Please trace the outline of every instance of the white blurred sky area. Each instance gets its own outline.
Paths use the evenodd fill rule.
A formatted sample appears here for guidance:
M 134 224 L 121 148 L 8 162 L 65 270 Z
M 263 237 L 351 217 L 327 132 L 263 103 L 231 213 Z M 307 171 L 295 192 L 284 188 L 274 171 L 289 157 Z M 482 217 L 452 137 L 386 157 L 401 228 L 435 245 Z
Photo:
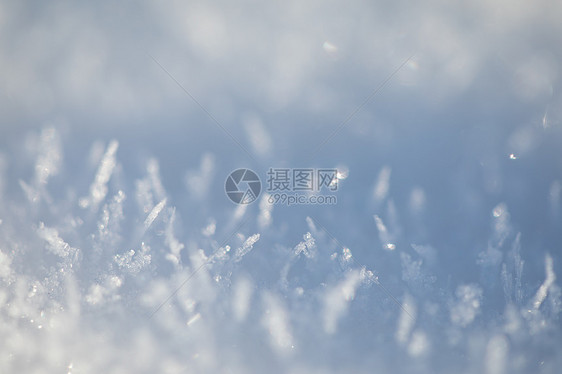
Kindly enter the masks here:
M 84 326 L 85 341 L 72 351 L 83 372 L 188 372 L 191 364 L 196 372 L 294 372 L 368 372 L 371 366 L 386 372 L 451 372 L 459 359 L 467 373 L 552 372 L 561 365 L 560 290 L 562 227 L 562 4 L 559 0 L 302 1 L 0 1 L 0 234 L 0 277 L 6 302 L 12 306 L 30 278 L 47 287 L 47 269 L 56 262 L 43 253 L 70 258 L 77 247 L 89 264 L 75 274 L 77 290 L 63 282 L 69 302 L 63 315 L 74 321 L 68 331 L 79 333 Z M 336 206 L 269 207 L 262 200 L 243 208 L 234 206 L 224 194 L 224 182 L 230 171 L 245 166 L 257 172 L 264 184 L 268 167 L 338 168 L 349 175 L 339 183 Z M 224 241 L 232 244 L 232 263 L 216 262 L 163 309 L 162 316 L 145 322 L 143 315 L 164 299 L 193 268 Z M 119 349 L 121 340 L 113 336 L 101 338 L 91 331 L 112 329 L 132 329 L 123 357 L 155 351 L 130 366 L 109 348 L 100 357 L 88 362 L 87 346 L 102 341 Z M 55 312 L 53 351 L 41 357 L 46 371 L 68 365 L 66 332 L 57 329 Z M 22 332 L 16 318 L 22 309 L 1 315 L 11 340 L 3 347 L 14 352 L 36 333 Z M 0 352 L 0 371 L 42 367 L 31 358 L 14 360 Z M 184 345 L 190 356 L 184 361 L 175 342 Z M 48 249 L 35 257 L 29 252 L 38 245 Z M 171 252 L 158 256 L 159 242 Z M 132 247 L 140 257 L 126 257 Z M 151 274 L 141 273 L 149 262 Z M 377 287 L 377 275 L 385 288 Z
M 152 55 L 224 125 L 237 128 L 246 112 L 263 117 L 269 128 L 297 126 L 297 117 L 286 123 L 274 119 L 290 113 L 311 115 L 300 126 L 312 126 L 314 122 L 329 127 L 341 120 L 387 76 L 410 55 L 415 55 L 379 98 L 364 110 L 376 119 L 382 106 L 393 112 L 435 111 L 444 115 L 448 106 L 462 100 L 464 107 L 485 116 L 511 109 L 526 109 L 527 117 L 520 122 L 530 121 L 534 109 L 538 121 L 546 113 L 552 124 L 560 120 L 560 25 L 561 4 L 556 1 L 541 0 L 532 3 L 525 1 L 430 1 L 418 2 L 328 1 L 238 2 L 176 1 L 154 2 L 2 2 L 0 11 L 2 100 L 3 128 L 36 127 L 49 120 L 66 120 L 72 128 L 83 126 L 153 127 L 155 123 L 182 122 L 182 130 L 195 132 L 208 121 L 193 121 L 201 110 L 190 101 L 147 55 Z

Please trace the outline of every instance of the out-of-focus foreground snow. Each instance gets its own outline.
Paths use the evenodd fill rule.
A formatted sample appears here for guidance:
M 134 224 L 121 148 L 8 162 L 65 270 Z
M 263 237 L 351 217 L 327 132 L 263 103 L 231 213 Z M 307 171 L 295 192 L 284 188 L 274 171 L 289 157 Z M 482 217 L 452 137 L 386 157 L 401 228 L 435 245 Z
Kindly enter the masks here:
M 491 373 L 556 373 L 562 365 L 562 295 L 559 278 L 562 273 L 562 184 L 561 5 L 547 0 L 527 4 L 522 1 L 478 1 L 454 5 L 449 2 L 274 2 L 268 5 L 169 1 L 166 5 L 150 1 L 134 4 L 0 3 L 0 373 Z M 338 168 L 341 172 L 336 205 L 274 206 L 267 203 L 265 180 L 268 167 Z M 227 174 L 238 167 L 252 168 L 262 179 L 262 194 L 255 204 L 237 206 L 229 201 L 223 189 Z M 388 77 L 388 82 L 370 101 L 361 104 Z

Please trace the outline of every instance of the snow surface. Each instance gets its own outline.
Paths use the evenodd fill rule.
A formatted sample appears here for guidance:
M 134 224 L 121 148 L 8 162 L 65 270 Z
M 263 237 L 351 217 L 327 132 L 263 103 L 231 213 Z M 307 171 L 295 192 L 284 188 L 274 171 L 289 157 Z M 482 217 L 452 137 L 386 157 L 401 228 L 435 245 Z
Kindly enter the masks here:
M 558 373 L 562 364 L 562 291 L 560 287 L 562 252 L 562 3 L 553 0 L 452 2 L 435 0 L 421 2 L 315 1 L 263 2 L 44 2 L 0 2 L 0 373 Z M 338 168 L 337 205 L 271 205 L 265 182 L 268 168 Z M 223 192 L 228 173 L 238 168 L 252 168 L 262 179 L 262 195 L 251 205 L 234 205 Z

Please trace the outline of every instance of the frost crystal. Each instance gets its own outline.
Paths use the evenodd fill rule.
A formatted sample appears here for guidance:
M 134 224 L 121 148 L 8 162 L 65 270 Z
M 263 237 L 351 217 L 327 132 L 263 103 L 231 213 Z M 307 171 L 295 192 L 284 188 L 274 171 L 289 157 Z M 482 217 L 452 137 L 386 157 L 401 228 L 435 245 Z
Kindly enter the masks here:
M 47 242 L 47 249 L 51 252 L 63 258 L 69 257 L 69 255 L 77 253 L 77 249 L 72 247 L 61 238 L 60 238 L 57 229 L 47 227 L 41 222 L 37 232 L 40 238 L 41 238 Z
M 237 262 L 241 260 L 243 256 L 244 256 L 249 252 L 252 250 L 253 246 L 260 238 L 260 234 L 254 234 L 246 239 L 242 246 L 237 249 L 236 251 L 235 258 L 235 262 Z
M 171 252 L 165 257 L 176 265 L 180 263 L 180 253 L 184 247 L 184 244 L 180 243 L 176 237 L 174 232 L 175 214 L 175 208 L 172 208 L 171 211 L 170 216 L 165 232 L 165 242 Z
M 102 247 L 106 245 L 115 246 L 119 242 L 120 238 L 121 223 L 124 219 L 123 210 L 123 203 L 126 197 L 123 191 L 119 190 L 112 200 L 109 204 L 105 204 L 102 210 L 102 215 L 98 223 L 98 238 L 99 242 L 96 249 L 100 252 L 102 251 Z
M 538 310 L 546 298 L 549 290 L 552 286 L 556 280 L 556 276 L 553 269 L 553 261 L 552 257 L 548 254 L 545 259 L 545 266 L 546 278 L 537 291 L 534 298 L 533 303 L 534 310 Z
M 456 324 L 462 327 L 465 327 L 471 324 L 480 310 L 480 305 L 482 297 L 482 289 L 476 285 L 473 284 L 469 285 L 462 285 L 457 288 L 456 293 L 457 300 L 450 310 L 451 321 Z
M 312 259 L 315 255 L 316 245 L 315 241 L 310 232 L 307 232 L 303 237 L 304 241 L 303 241 L 299 243 L 295 246 L 294 251 L 295 255 L 298 256 L 302 253 L 307 257 Z
M 382 220 L 378 215 L 374 215 L 374 218 L 379 235 L 379 239 L 382 245 L 382 248 L 386 250 L 390 250 L 391 251 L 395 249 L 395 244 L 392 243 L 392 239 L 390 233 L 389 233 L 387 228 L 384 224 Z
M 151 211 L 147 217 L 144 222 L 144 229 L 147 230 L 158 216 L 164 207 L 166 203 L 166 199 L 165 199 L 161 201 L 151 210 Z
M 342 255 L 341 257 L 343 262 L 347 264 L 353 259 L 353 257 L 350 249 L 348 248 L 343 248 L 342 251 Z
M 108 189 L 107 184 L 110 179 L 116 164 L 116 154 L 119 144 L 116 140 L 110 142 L 98 168 L 94 181 L 90 188 L 90 193 L 89 197 L 80 199 L 80 206 L 83 208 L 92 207 L 96 210 L 99 203 L 105 199 Z
M 137 253 L 133 249 L 121 255 L 115 255 L 114 260 L 117 265 L 132 274 L 136 274 L 148 266 L 151 262 L 151 258 L 150 249 L 145 243 L 141 243 L 141 248 Z
M 49 177 L 57 174 L 62 160 L 62 155 L 60 139 L 56 130 L 52 128 L 49 128 L 42 131 L 40 139 L 40 151 L 35 168 L 35 176 L 36 182 L 40 185 L 46 185 Z

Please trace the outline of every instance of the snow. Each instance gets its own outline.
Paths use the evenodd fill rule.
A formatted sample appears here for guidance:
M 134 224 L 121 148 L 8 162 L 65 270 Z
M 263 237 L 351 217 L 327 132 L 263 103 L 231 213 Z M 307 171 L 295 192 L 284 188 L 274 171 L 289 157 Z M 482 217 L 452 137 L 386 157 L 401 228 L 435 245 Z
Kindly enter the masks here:
M 265 293 L 263 296 L 263 306 L 264 310 L 262 320 L 263 326 L 269 334 L 271 347 L 282 355 L 290 354 L 292 349 L 294 348 L 293 339 L 286 309 L 279 297 L 271 293 Z
M 402 303 L 403 309 L 398 320 L 398 325 L 396 330 L 395 337 L 396 341 L 404 346 L 409 341 L 413 326 L 414 327 L 417 310 L 416 308 L 414 299 L 410 295 L 406 294 Z
M 242 277 L 235 282 L 233 289 L 232 298 L 232 302 L 233 310 L 235 318 L 239 321 L 243 321 L 247 318 L 250 306 L 250 304 L 254 288 L 254 286 L 249 278 L 245 277 Z
M 460 285 L 455 292 L 456 298 L 457 299 L 450 308 L 450 314 L 452 323 L 460 326 L 461 327 L 465 327 L 472 323 L 480 311 L 481 301 L 483 295 L 483 291 L 478 285 L 472 284 Z
M 53 228 L 46 227 L 42 221 L 37 230 L 38 236 L 42 239 L 47 243 L 47 248 L 49 251 L 62 258 L 70 258 L 76 256 L 78 250 L 77 248 L 73 248 L 60 237 L 58 231 Z
M 386 166 L 381 169 L 378 176 L 374 189 L 374 197 L 377 202 L 380 202 L 386 198 L 388 194 L 390 186 L 391 167 Z
M 392 251 L 396 248 L 394 243 L 393 245 L 393 241 L 392 237 L 387 228 L 380 217 L 378 215 L 374 215 L 375 224 L 379 234 L 379 239 L 382 245 L 382 248 L 386 250 Z
M 349 307 L 349 303 L 354 299 L 357 288 L 365 278 L 365 274 L 353 269 L 352 271 L 347 272 L 344 279 L 330 289 L 327 290 L 324 299 L 324 304 L 323 321 L 324 331 L 328 334 L 332 334 L 336 333 L 338 321 L 347 313 Z
M 309 258 L 313 258 L 316 254 L 316 245 L 315 240 L 312 236 L 310 232 L 308 232 L 302 236 L 304 240 L 300 242 L 295 246 L 294 251 L 295 256 L 300 256 L 301 252 L 304 255 Z
M 203 2 L 55 2 L 31 4 L 0 1 L 0 373 L 489 373 L 558 373 L 562 364 L 562 266 L 562 176 L 561 3 L 553 0 L 444 3 L 438 0 L 415 3 L 393 2 L 277 1 L 257 3 Z M 265 172 L 271 168 L 337 168 L 337 191 L 305 191 L 303 195 L 335 194 L 337 205 L 270 205 Z M 223 191 L 230 171 L 249 167 L 261 177 L 261 195 L 251 204 L 235 205 Z
M 545 259 L 545 266 L 546 278 L 537 291 L 533 300 L 533 306 L 535 310 L 539 309 L 546 298 L 549 290 L 552 286 L 556 280 L 556 276 L 553 269 L 553 259 L 548 253 Z
M 166 204 L 166 199 L 164 199 L 161 201 L 156 205 L 154 207 L 150 212 L 146 218 L 144 222 L 144 229 L 147 230 L 158 216 Z
M 6 282 L 12 273 L 11 267 L 10 267 L 12 260 L 11 258 L 0 250 L 0 278 Z
M 94 181 L 90 187 L 90 193 L 89 197 L 82 198 L 79 205 L 83 208 L 92 207 L 92 209 L 96 210 L 99 203 L 105 199 L 108 189 L 107 184 L 110 179 L 116 164 L 116 154 L 119 144 L 116 140 L 112 140 L 109 144 L 105 153 L 99 165 Z
M 502 335 L 496 335 L 491 338 L 487 345 L 486 351 L 485 364 L 487 374 L 502 374 L 506 372 L 506 362 L 509 355 L 509 346 L 508 341 L 506 337 Z
M 234 257 L 235 262 L 241 261 L 243 257 L 249 253 L 253 248 L 254 244 L 260 239 L 260 234 L 258 233 L 247 238 L 244 242 L 242 246 L 237 249 L 235 255 L 235 259 Z

